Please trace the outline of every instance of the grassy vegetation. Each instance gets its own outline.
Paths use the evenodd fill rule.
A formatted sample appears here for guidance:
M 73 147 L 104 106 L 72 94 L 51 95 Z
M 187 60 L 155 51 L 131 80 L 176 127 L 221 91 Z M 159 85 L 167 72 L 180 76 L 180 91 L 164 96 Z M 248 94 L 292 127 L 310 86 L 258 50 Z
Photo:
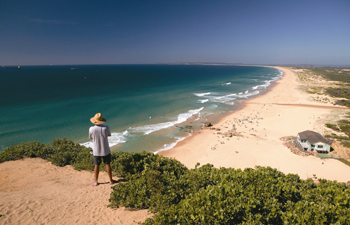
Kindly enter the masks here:
M 350 68 L 334 67 L 314 67 L 300 68 L 298 67 L 294 69 L 302 69 L 305 71 L 297 74 L 301 82 L 312 83 L 312 77 L 316 77 L 319 76 L 326 80 L 330 81 L 334 81 L 332 86 L 323 88 L 315 85 L 307 87 L 306 92 L 312 94 L 326 94 L 332 97 L 337 98 L 343 98 L 338 100 L 335 104 L 350 107 Z
M 189 169 L 176 160 L 145 152 L 137 153 L 113 152 L 111 165 L 114 175 L 125 178 L 126 182 L 116 184 L 110 196 L 110 207 L 117 207 L 122 206 L 132 209 L 148 209 L 156 215 L 142 223 L 147 225 L 154 224 L 350 224 L 350 188 L 343 183 L 320 179 L 320 184 L 315 185 L 312 179 L 301 180 L 299 176 L 294 174 L 285 174 L 269 167 L 258 167 L 254 169 L 236 170 L 232 168 L 215 168 L 209 164 L 201 166 L 197 165 L 195 169 Z M 0 155 L 0 162 L 19 159 L 25 157 L 40 157 L 46 159 L 59 166 L 70 165 L 79 170 L 84 169 L 92 171 L 92 156 L 89 149 L 65 139 L 55 139 L 51 145 L 46 145 L 36 142 L 24 143 L 5 149 Z
M 336 124 L 325 124 L 327 128 L 329 128 L 337 132 L 341 132 L 342 133 L 346 135 L 338 135 L 334 133 L 333 133 L 330 135 L 326 135 L 327 138 L 335 139 L 341 141 L 342 145 L 346 147 L 350 148 L 350 121 L 346 119 L 344 119 L 336 121 Z M 349 118 L 350 114 L 350 113 L 345 114 L 345 118 Z
M 314 74 L 319 75 L 320 75 L 323 77 L 328 80 L 334 81 L 338 81 L 344 83 L 348 83 L 346 84 L 350 85 L 350 71 L 348 71 L 346 70 L 350 68 L 336 67 L 309 67 L 311 68 L 306 68 Z
M 343 100 L 337 100 L 335 103 L 335 105 L 345 106 L 349 108 L 350 108 L 350 100 L 346 100 L 342 99 Z
M 341 159 L 337 159 L 340 161 L 349 166 L 350 166 L 350 162 L 344 159 L 340 158 Z
M 336 124 L 327 124 L 329 123 L 325 124 L 326 126 L 327 127 L 333 130 L 341 132 L 339 131 L 341 131 Z
M 350 68 L 346 68 L 324 67 L 310 67 L 312 68 L 308 68 L 308 69 L 312 74 L 321 76 L 325 79 L 331 81 L 336 81 L 336 86 L 332 87 L 327 87 L 324 92 L 332 97 L 338 98 L 342 98 L 335 102 L 336 105 L 341 105 L 343 106 L 350 107 L 350 71 L 347 70 Z

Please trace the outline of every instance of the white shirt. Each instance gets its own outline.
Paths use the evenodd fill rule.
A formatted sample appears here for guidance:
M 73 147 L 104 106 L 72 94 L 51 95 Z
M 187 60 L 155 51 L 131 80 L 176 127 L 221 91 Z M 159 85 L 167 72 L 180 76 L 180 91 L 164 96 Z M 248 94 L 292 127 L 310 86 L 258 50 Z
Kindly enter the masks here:
M 89 128 L 89 138 L 92 139 L 93 139 L 93 155 L 96 156 L 105 156 L 111 153 L 109 146 L 108 140 L 108 136 L 111 136 L 111 133 L 109 127 L 105 125 L 96 125 Z

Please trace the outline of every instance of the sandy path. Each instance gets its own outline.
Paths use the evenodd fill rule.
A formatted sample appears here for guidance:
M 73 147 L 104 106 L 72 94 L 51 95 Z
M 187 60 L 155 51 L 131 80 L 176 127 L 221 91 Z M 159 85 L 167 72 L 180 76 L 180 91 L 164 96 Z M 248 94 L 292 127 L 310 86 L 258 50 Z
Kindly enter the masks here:
M 229 138 L 218 135 L 216 131 L 206 129 L 198 132 L 191 137 L 180 143 L 174 148 L 168 151 L 158 153 L 168 157 L 174 157 L 189 167 L 193 168 L 198 161 L 202 166 L 203 164 L 210 163 L 217 167 L 250 168 L 254 168 L 256 165 L 273 167 L 285 173 L 295 173 L 304 179 L 312 177 L 315 173 L 317 177 L 331 180 L 335 180 L 343 182 L 350 181 L 350 167 L 334 159 L 320 159 L 313 156 L 299 156 L 294 154 L 287 148 L 283 144 L 280 138 L 286 136 L 295 136 L 300 132 L 307 130 L 313 130 L 319 133 L 322 126 L 320 120 L 328 116 L 332 111 L 337 109 L 348 110 L 347 108 L 334 106 L 329 104 L 310 102 L 307 94 L 301 93 L 298 88 L 299 84 L 293 72 L 287 69 L 279 67 L 285 74 L 269 92 L 263 95 L 247 101 L 242 109 L 231 114 L 221 120 L 215 127 L 220 129 L 224 132 L 230 130 L 234 124 L 237 131 L 244 137 L 235 137 Z
M 59 167 L 53 165 L 49 162 L 41 159 L 35 158 L 7 162 L 0 164 L 0 214 L 3 215 L 0 219 L 0 224 L 107 224 L 138 224 L 133 221 L 144 221 L 148 214 L 146 210 L 132 211 L 128 211 L 122 208 L 116 209 L 107 208 L 109 196 L 111 192 L 111 188 L 108 181 L 108 177 L 106 173 L 100 173 L 100 185 L 96 187 L 92 186 L 93 177 L 93 173 L 86 171 L 76 171 L 71 166 Z

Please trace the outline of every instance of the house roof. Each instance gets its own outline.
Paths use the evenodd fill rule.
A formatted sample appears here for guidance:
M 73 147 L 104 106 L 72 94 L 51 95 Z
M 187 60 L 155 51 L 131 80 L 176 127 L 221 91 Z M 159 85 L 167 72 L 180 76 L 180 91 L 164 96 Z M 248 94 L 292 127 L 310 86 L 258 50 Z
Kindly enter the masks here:
M 332 145 L 333 141 L 334 140 L 328 139 L 327 139 L 320 134 L 316 132 L 308 130 L 298 133 L 299 137 L 304 140 L 305 139 L 312 144 L 316 143 L 321 142 L 325 144 Z

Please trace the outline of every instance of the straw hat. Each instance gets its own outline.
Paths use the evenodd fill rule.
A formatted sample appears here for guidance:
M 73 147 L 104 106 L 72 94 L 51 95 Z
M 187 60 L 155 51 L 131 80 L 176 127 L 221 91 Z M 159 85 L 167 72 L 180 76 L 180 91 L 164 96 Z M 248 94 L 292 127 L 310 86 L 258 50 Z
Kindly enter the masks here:
M 106 122 L 106 119 L 102 117 L 101 113 L 96 113 L 95 116 L 90 119 L 91 122 L 97 125 L 98 125 L 102 124 Z

